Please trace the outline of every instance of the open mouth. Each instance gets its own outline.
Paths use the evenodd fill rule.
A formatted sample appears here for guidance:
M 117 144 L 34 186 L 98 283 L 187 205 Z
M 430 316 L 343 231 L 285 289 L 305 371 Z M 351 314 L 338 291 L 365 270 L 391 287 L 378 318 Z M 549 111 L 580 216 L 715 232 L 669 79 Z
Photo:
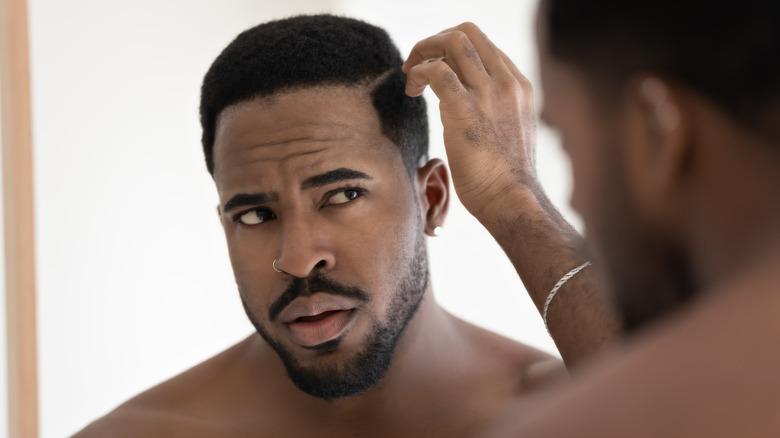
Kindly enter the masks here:
M 320 321 L 340 312 L 345 312 L 342 310 L 335 310 L 323 312 L 317 315 L 307 316 L 297 318 L 294 322 L 303 322 L 307 323 Z
M 354 319 L 355 309 L 340 309 L 321 312 L 315 315 L 303 316 L 297 318 L 291 322 L 286 323 L 295 342 L 304 347 L 310 347 L 319 345 L 337 338 L 343 333 Z

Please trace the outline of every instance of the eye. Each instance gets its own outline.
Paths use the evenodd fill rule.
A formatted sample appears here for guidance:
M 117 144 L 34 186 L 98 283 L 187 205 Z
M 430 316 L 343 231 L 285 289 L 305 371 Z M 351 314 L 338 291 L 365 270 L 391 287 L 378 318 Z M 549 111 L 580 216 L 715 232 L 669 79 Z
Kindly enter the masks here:
M 327 200 L 326 205 L 335 205 L 344 204 L 350 202 L 359 197 L 364 193 L 364 189 L 354 188 L 345 188 L 334 192 L 329 196 Z
M 256 225 L 276 218 L 275 214 L 270 210 L 266 208 L 256 208 L 243 213 L 242 213 L 237 216 L 237 220 L 246 225 Z

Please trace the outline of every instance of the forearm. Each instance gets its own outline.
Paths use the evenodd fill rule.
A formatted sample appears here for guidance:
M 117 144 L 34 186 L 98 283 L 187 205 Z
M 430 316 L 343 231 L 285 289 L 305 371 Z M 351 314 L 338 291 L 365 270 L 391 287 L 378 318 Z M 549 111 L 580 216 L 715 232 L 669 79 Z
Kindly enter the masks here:
M 577 251 L 581 237 L 564 219 L 543 193 L 535 175 L 535 116 L 532 86 L 511 61 L 473 24 L 466 23 L 418 42 L 403 67 L 407 75 L 407 94 L 418 97 L 426 86 L 430 86 L 441 101 L 439 105 L 444 132 L 444 138 L 455 190 L 463 204 L 490 232 L 506 252 L 540 312 L 550 291 L 561 277 L 584 262 Z M 592 273 L 586 269 L 564 284 L 549 307 L 547 320 L 550 331 L 566 363 L 570 365 L 600 349 L 619 329 L 618 319 L 592 278 Z
M 475 213 L 477 218 L 495 238 L 510 259 L 530 296 L 541 313 L 546 299 L 554 285 L 569 271 L 585 262 L 579 250 L 582 238 L 564 218 L 541 190 L 533 190 L 520 186 L 509 188 L 503 192 L 501 205 Z M 597 286 L 592 270 L 584 269 L 565 283 L 548 307 L 547 322 L 548 328 L 564 360 L 569 367 L 599 350 L 617 334 L 620 326 L 619 319 L 602 289 Z

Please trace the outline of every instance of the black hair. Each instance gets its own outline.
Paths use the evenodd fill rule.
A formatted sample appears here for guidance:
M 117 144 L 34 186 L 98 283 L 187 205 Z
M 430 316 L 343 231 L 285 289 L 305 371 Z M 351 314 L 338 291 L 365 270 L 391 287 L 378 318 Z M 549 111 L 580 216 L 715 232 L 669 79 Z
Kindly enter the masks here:
M 217 57 L 205 75 L 201 89 L 200 118 L 203 131 L 202 143 L 208 170 L 213 175 L 214 170 L 213 151 L 217 118 L 224 109 L 240 102 L 303 88 L 322 86 L 370 86 L 371 97 L 382 127 L 382 133 L 400 148 L 403 161 L 410 174 L 428 154 L 428 126 L 425 99 L 408 97 L 404 92 L 406 78 L 400 69 L 403 60 L 397 48 L 384 30 L 359 20 L 331 15 L 303 15 L 261 24 L 239 34 Z
M 643 73 L 655 74 L 686 85 L 717 105 L 739 123 L 774 141 L 780 137 L 780 2 L 772 0 L 644 0 L 636 1 L 614 0 L 545 0 L 542 19 L 546 21 L 548 48 L 551 54 L 579 69 L 599 92 L 618 91 L 632 75 Z

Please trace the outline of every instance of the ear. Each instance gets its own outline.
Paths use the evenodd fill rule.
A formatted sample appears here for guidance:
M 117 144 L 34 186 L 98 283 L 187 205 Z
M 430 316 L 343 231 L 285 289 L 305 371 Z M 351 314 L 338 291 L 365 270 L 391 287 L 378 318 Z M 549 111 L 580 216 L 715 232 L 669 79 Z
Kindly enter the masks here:
M 631 82 L 629 98 L 631 103 L 628 143 L 628 154 L 629 178 L 633 179 L 639 196 L 652 203 L 661 201 L 677 191 L 687 176 L 692 152 L 692 144 L 689 137 L 689 119 L 686 114 L 683 91 L 669 82 L 656 76 L 642 76 Z
M 418 196 L 418 200 L 425 222 L 425 233 L 430 236 L 435 236 L 437 228 L 442 227 L 446 218 L 449 206 L 449 173 L 447 168 L 443 161 L 439 159 L 432 159 L 423 166 L 417 169 L 416 182 Z

